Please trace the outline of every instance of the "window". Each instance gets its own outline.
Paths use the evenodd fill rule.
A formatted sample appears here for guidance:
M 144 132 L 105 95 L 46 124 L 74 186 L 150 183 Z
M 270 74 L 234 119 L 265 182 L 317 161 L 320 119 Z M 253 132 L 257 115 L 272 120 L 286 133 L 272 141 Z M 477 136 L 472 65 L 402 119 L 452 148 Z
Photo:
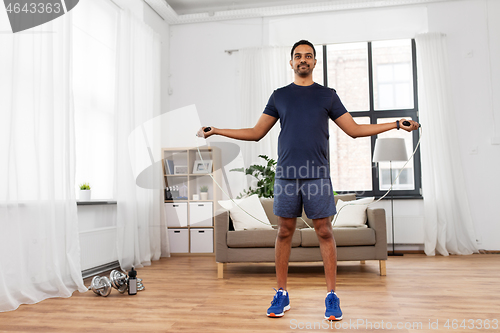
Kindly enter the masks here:
M 315 46 L 318 51 L 317 57 L 321 57 L 321 66 L 316 67 L 314 80 L 319 83 L 334 88 L 347 109 L 359 124 L 372 124 L 393 122 L 398 119 L 405 118 L 418 121 L 418 112 L 416 66 L 416 53 L 414 40 L 401 40 L 338 44 Z M 330 122 L 330 166 L 333 185 L 337 192 L 356 192 L 365 195 L 381 196 L 391 187 L 391 178 L 389 162 L 376 165 L 372 162 L 372 158 L 376 137 L 359 138 L 354 140 L 349 137 L 332 122 Z M 405 162 L 392 162 L 392 180 L 401 172 L 400 178 L 396 180 L 393 188 L 395 196 L 420 196 L 421 180 L 420 155 L 418 150 L 413 159 L 402 169 Z M 388 131 L 377 136 L 380 137 L 404 137 L 410 157 L 418 141 L 419 134 L 415 131 L 410 134 L 405 131 Z
M 87 181 L 92 186 L 92 199 L 108 199 L 113 198 L 113 189 L 115 161 L 114 144 L 115 131 L 114 127 L 115 83 L 115 52 L 118 12 L 116 6 L 109 1 L 100 0 L 98 1 L 83 1 L 79 3 L 78 10 L 73 12 L 73 79 L 76 133 L 76 186 Z

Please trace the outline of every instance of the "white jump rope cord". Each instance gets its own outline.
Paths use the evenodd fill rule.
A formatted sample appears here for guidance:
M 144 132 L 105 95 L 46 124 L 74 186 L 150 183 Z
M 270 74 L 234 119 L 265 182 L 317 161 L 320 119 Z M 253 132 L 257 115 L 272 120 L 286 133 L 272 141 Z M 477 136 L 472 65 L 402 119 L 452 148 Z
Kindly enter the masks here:
M 353 203 L 349 203 L 340 208 L 335 215 L 335 217 L 332 222 L 332 227 L 335 223 L 339 214 L 342 209 L 348 206 L 357 205 L 366 205 L 367 207 L 380 201 L 388 195 L 392 191 L 394 184 L 401 174 L 405 167 L 414 156 L 420 144 L 421 139 L 422 135 L 422 129 L 423 128 L 419 127 L 420 135 L 418 142 L 412 154 L 403 166 L 397 176 L 392 183 L 388 191 L 381 197 L 375 201 L 371 203 L 367 204 L 358 204 L 354 201 Z M 210 172 L 209 175 L 216 184 L 225 195 L 238 207 L 244 212 L 261 223 L 266 225 L 270 225 L 269 224 L 252 215 L 244 209 L 229 196 L 224 190 L 221 186 L 214 178 Z M 200 151 L 198 144 L 197 147 L 197 151 L 204 166 L 205 163 Z M 301 216 L 300 218 L 309 228 L 313 229 Z M 201 138 L 198 136 L 197 134 L 197 138 Z

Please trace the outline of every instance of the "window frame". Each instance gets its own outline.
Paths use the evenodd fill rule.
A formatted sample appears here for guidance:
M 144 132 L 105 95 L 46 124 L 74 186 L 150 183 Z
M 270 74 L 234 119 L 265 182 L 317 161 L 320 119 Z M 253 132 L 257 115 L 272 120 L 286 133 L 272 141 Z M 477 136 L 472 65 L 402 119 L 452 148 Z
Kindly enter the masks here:
M 367 42 L 368 62 L 369 105 L 370 110 L 365 111 L 354 111 L 350 113 L 353 118 L 362 117 L 369 117 L 371 124 L 377 124 L 377 119 L 390 118 L 406 118 L 419 122 L 417 71 L 416 46 L 415 40 L 411 39 L 412 66 L 413 84 L 413 108 L 409 109 L 375 110 L 374 101 L 374 83 L 373 64 L 372 41 Z M 395 190 L 391 191 L 391 195 L 397 198 L 402 199 L 406 198 L 411 199 L 422 199 L 421 161 L 420 146 L 413 157 L 414 190 Z M 377 163 L 371 162 L 372 166 L 371 170 L 372 174 L 372 191 L 362 190 L 364 191 L 354 189 L 347 191 L 336 191 L 340 194 L 351 193 L 355 193 L 359 196 L 373 196 L 377 198 L 382 196 L 388 191 L 384 190 L 380 190 L 379 181 L 379 167 Z M 327 45 L 322 45 L 323 55 L 323 85 L 328 87 L 328 66 Z M 408 152 L 410 156 L 415 149 L 419 139 L 419 131 L 411 131 L 412 139 L 412 152 Z M 371 160 L 373 160 L 373 153 L 377 136 L 371 136 Z M 330 152 L 327 153 L 330 161 Z

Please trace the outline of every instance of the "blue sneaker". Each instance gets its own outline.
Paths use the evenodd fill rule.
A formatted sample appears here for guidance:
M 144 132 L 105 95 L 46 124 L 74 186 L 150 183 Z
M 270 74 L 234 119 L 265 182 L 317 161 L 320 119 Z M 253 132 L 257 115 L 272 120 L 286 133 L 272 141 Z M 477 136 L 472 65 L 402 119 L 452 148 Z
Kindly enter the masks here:
M 284 314 L 284 312 L 289 310 L 290 308 L 290 304 L 289 297 L 288 293 L 281 288 L 279 290 L 273 289 L 277 292 L 276 293 L 270 306 L 267 311 L 267 316 L 270 317 L 282 317 Z
M 333 290 L 332 291 L 328 293 L 326 298 L 325 301 L 326 308 L 325 315 L 325 319 L 332 321 L 337 321 L 342 320 L 342 312 L 340 308 L 340 301 L 339 299 Z

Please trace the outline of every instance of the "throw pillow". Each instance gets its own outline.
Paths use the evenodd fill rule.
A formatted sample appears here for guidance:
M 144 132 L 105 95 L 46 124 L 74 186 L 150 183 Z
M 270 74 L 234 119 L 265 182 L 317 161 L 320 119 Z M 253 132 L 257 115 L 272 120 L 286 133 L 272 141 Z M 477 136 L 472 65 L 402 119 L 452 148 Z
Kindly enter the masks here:
M 370 197 L 352 201 L 343 201 L 339 198 L 336 205 L 337 212 L 332 221 L 333 227 L 366 227 L 366 223 L 367 219 L 366 212 L 367 206 L 374 201 L 374 197 Z
M 231 219 L 232 219 L 235 231 L 257 229 L 273 229 L 269 221 L 259 198 L 257 194 L 251 196 L 243 199 L 234 200 L 236 204 L 229 200 L 219 201 L 219 204 L 230 212 Z

